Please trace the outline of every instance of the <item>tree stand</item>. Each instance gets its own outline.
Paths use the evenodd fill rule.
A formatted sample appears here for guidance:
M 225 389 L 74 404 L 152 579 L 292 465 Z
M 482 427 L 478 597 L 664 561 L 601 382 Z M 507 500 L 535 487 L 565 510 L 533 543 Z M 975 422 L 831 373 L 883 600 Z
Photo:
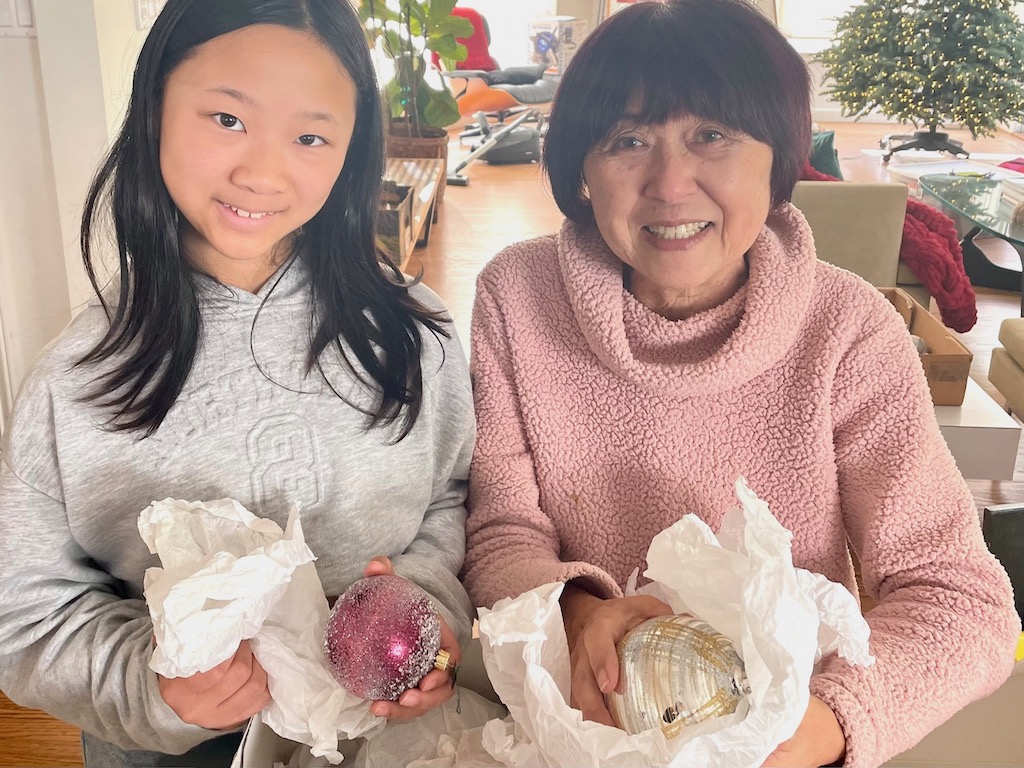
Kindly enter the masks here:
M 962 143 L 950 139 L 947 133 L 936 131 L 936 126 L 929 126 L 929 131 L 917 131 L 911 136 L 893 136 L 887 137 L 886 144 L 893 139 L 910 139 L 910 141 L 893 147 L 889 146 L 883 146 L 887 151 L 883 156 L 882 161 L 887 163 L 895 152 L 912 149 L 921 149 L 927 151 L 945 151 L 955 156 L 961 155 L 965 158 L 969 157 L 969 152 L 963 149 Z

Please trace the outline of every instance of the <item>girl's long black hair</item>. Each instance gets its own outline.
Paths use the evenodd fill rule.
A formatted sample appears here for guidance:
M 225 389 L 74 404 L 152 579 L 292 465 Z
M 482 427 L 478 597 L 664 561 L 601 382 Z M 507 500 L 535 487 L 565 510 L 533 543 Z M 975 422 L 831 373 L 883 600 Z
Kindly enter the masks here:
M 98 377 L 96 389 L 83 398 L 110 411 L 109 429 L 153 434 L 179 396 L 192 369 L 200 339 L 201 317 L 193 276 L 182 248 L 179 215 L 160 174 L 159 145 L 160 114 L 167 77 L 197 46 L 220 35 L 255 24 L 276 24 L 313 34 L 335 53 L 357 87 L 357 116 L 345 164 L 323 208 L 294 237 L 292 258 L 302 258 L 309 268 L 313 305 L 307 370 L 316 369 L 337 395 L 320 362 L 326 349 L 336 350 L 352 374 L 380 393 L 376 409 L 368 412 L 368 427 L 389 425 L 401 418 L 400 440 L 409 433 L 419 414 L 423 397 L 420 324 L 436 335 L 449 336 L 446 317 L 423 306 L 408 293 L 408 283 L 394 263 L 376 250 L 375 233 L 379 190 L 384 166 L 383 118 L 377 83 L 363 29 L 349 0 L 168 0 L 142 47 L 134 75 L 132 93 L 124 125 L 92 182 L 85 204 L 80 237 L 86 271 L 111 324 L 107 333 L 77 364 L 90 365 L 113 359 L 114 368 Z M 107 211 L 112 217 L 119 258 L 120 288 L 113 307 L 101 288 L 93 242 Z M 372 380 L 368 382 L 348 357 L 345 344 Z

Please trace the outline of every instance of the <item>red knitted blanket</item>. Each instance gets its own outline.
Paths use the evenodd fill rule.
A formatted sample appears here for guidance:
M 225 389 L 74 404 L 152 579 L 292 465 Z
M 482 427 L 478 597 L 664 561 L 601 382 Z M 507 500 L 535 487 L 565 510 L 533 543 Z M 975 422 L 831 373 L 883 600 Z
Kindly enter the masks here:
M 900 258 L 934 298 L 944 324 L 959 332 L 966 332 L 974 326 L 977 320 L 976 296 L 963 267 L 963 255 L 954 223 L 947 215 L 914 198 L 908 197 Z M 807 161 L 802 172 L 801 179 L 815 181 L 840 181 L 834 177 L 817 171 Z

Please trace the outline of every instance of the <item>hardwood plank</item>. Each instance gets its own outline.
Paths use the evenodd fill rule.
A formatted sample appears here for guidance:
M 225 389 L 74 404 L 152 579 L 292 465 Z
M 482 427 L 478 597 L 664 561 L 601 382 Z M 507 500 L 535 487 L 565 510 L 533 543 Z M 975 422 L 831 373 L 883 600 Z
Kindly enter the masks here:
M 80 731 L 37 710 L 31 710 L 19 707 L 0 692 L 0 768 L 9 768 L 25 766 L 57 766 L 70 768 L 83 766 L 80 736 Z

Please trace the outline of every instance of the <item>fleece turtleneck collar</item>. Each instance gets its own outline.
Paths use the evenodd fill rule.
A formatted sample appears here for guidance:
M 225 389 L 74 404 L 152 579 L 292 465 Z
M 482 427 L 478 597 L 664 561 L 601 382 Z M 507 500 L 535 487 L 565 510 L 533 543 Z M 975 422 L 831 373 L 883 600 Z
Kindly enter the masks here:
M 622 285 L 622 262 L 612 253 L 594 227 L 580 228 L 568 221 L 563 225 L 558 242 L 559 263 L 570 301 L 580 327 L 592 351 L 616 374 L 648 389 L 684 396 L 699 396 L 740 386 L 766 371 L 784 356 L 799 333 L 812 295 L 816 258 L 809 226 L 796 208 L 786 202 L 773 211 L 748 253 L 749 276 L 746 284 L 723 304 L 683 320 L 671 321 L 642 306 Z

